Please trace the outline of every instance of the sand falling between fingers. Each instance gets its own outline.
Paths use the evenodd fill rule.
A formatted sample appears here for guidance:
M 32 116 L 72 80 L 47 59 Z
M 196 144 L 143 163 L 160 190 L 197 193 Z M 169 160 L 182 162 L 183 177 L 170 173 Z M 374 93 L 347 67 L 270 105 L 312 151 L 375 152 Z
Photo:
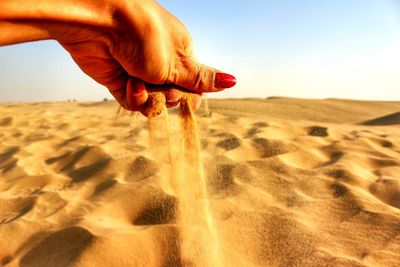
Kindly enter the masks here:
M 170 176 L 162 182 L 163 189 L 174 196 L 178 199 L 177 214 L 177 222 L 180 232 L 180 252 L 182 266 L 223 266 L 223 261 L 219 245 L 217 233 L 213 218 L 210 210 L 205 178 L 201 156 L 200 142 L 197 125 L 194 116 L 192 106 L 191 95 L 185 95 L 182 99 L 180 105 L 179 122 L 179 126 L 174 129 L 173 124 L 169 119 L 166 108 L 164 95 L 160 93 L 153 93 L 150 99 L 149 127 L 150 143 L 153 155 L 158 162 L 168 162 L 169 172 Z

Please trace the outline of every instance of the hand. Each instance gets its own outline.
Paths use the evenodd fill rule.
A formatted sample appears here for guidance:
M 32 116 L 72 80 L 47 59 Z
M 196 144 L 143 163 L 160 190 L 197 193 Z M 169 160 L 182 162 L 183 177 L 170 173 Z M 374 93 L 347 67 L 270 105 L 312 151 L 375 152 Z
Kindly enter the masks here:
M 50 38 L 55 39 L 70 53 L 73 59 L 83 71 L 99 83 L 106 86 L 121 105 L 126 109 L 146 113 L 149 91 L 158 90 L 165 92 L 168 106 L 178 105 L 183 92 L 187 91 L 198 95 L 195 105 L 199 105 L 202 93 L 219 91 L 234 86 L 236 82 L 234 77 L 198 63 L 194 58 L 192 40 L 187 30 L 179 20 L 159 5 L 156 1 L 150 0 L 145 1 L 131 0 L 110 0 L 99 6 L 95 0 L 81 0 L 88 6 L 93 5 L 94 15 L 90 14 L 83 18 L 79 17 L 87 10 L 79 11 L 74 15 L 65 14 L 66 18 L 52 22 L 45 21 L 35 22 L 35 28 L 45 28 Z M 101 14 L 101 19 L 96 17 L 97 13 Z M 8 2 L 14 0 L 2 0 Z

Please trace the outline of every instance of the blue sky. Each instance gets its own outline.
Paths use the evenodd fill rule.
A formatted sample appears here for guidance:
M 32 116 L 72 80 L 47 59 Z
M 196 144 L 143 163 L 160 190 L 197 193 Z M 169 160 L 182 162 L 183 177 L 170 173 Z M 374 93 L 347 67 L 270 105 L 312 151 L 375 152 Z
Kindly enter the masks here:
M 272 0 L 265 1 L 225 0 L 216 1 L 205 0 L 161 0 L 160 3 L 183 21 L 191 33 L 195 43 L 198 58 L 204 63 L 236 75 L 238 79 L 238 85 L 233 89 L 212 95 L 212 97 L 254 97 L 285 96 L 311 98 L 325 98 L 330 97 L 360 99 L 400 100 L 400 2 L 396 0 Z M 46 101 L 72 99 L 89 100 L 96 100 L 111 96 L 105 89 L 84 75 L 56 42 L 46 41 L 0 48 L 0 101 Z

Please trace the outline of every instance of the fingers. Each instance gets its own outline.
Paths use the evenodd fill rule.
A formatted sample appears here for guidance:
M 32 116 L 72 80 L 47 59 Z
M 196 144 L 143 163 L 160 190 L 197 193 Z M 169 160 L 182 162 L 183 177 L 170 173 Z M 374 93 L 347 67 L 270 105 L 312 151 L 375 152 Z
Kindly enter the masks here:
M 165 103 L 168 108 L 174 107 L 178 105 L 185 94 L 189 94 L 192 96 L 190 98 L 192 102 L 191 104 L 194 110 L 196 110 L 200 107 L 201 101 L 201 94 L 186 92 L 173 86 L 167 85 L 160 86 L 158 85 L 152 85 L 145 83 L 139 79 L 132 77 L 130 77 L 127 81 L 125 88 L 110 91 L 115 98 L 124 109 L 132 111 L 140 111 L 143 115 L 148 116 L 149 112 L 153 107 L 151 106 L 153 102 L 151 98 L 155 96 L 154 92 L 159 92 L 165 96 Z
M 229 74 L 221 72 L 212 68 L 199 63 L 191 57 L 181 57 L 177 65 L 177 68 L 172 79 L 172 83 L 193 92 L 201 93 L 216 92 L 221 91 L 225 89 L 230 88 L 236 85 L 236 78 Z
M 179 90 L 171 88 L 166 91 L 164 91 L 164 94 L 166 99 L 166 103 L 167 107 L 174 107 L 178 105 L 183 95 L 183 92 Z
M 145 105 L 148 100 L 148 94 L 146 86 L 146 84 L 140 80 L 136 78 L 130 78 L 127 84 L 127 88 L 126 101 L 128 105 L 132 110 L 141 106 Z
M 160 104 L 160 103 L 164 104 L 169 108 L 177 106 L 181 103 L 182 99 L 184 98 L 189 101 L 189 105 L 192 107 L 193 111 L 197 110 L 201 104 L 201 95 L 196 93 L 186 92 L 179 89 L 167 86 L 155 86 L 153 90 L 149 94 L 149 98 L 145 110 L 141 111 L 144 116 L 149 117 L 155 117 L 161 114 L 162 110 Z
M 164 91 L 164 94 L 166 99 L 166 103 L 167 107 L 173 107 L 178 105 L 184 95 L 190 95 L 191 104 L 194 110 L 196 110 L 200 107 L 201 103 L 201 98 L 202 98 L 201 94 L 186 92 L 183 91 L 175 88 L 171 88 L 166 91 Z
M 132 77 L 127 80 L 125 87 L 115 90 L 109 89 L 111 93 L 117 101 L 124 109 L 132 111 L 140 111 L 144 110 L 149 97 L 147 91 L 146 84 L 137 78 Z

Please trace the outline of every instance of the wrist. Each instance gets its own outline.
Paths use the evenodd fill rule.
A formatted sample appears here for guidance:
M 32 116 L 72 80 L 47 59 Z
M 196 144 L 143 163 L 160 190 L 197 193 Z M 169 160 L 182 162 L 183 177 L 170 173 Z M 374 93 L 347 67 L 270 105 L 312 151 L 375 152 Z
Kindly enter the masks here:
M 94 0 L 49 0 L 45 1 L 39 0 L 0 0 L 0 31 L 7 34 L 0 34 L 0 45 L 7 44 L 7 37 L 13 32 L 9 29 L 25 29 L 18 34 L 18 38 L 14 38 L 14 43 L 19 42 L 44 39 L 58 39 L 60 36 L 65 37 L 64 31 L 67 26 L 92 26 L 104 28 L 111 28 L 115 27 L 115 12 L 117 12 L 119 0 L 100 1 Z M 26 40 L 21 36 L 26 33 Z
M 74 0 L 53 0 L 49 1 L 35 0 L 2 0 L 0 3 L 0 20 L 6 20 L 19 21 L 23 20 L 40 21 L 71 22 L 88 24 L 93 25 L 112 25 L 112 14 L 111 10 L 114 8 L 114 4 L 110 1 L 82 0 L 78 1 Z

